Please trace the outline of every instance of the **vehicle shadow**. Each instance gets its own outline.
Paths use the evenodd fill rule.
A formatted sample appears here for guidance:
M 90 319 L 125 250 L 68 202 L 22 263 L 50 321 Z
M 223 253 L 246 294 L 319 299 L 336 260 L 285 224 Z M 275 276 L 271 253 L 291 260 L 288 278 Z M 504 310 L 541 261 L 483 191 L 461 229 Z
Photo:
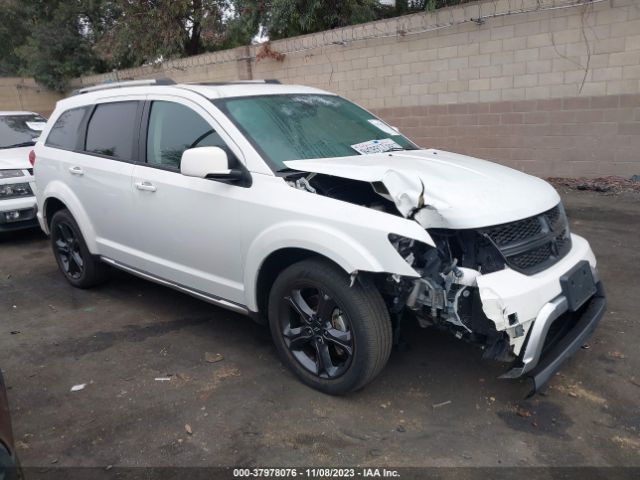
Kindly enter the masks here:
M 0 232 L 0 245 L 6 246 L 10 244 L 13 246 L 26 246 L 36 242 L 40 242 L 48 238 L 39 227 L 36 227 L 28 229 L 3 232 Z
M 394 348 L 387 365 L 378 378 L 360 392 L 351 395 L 355 398 L 362 396 L 376 395 L 381 391 L 409 392 L 417 396 L 433 397 L 435 404 L 439 398 L 447 397 L 490 398 L 497 395 L 515 401 L 523 400 L 530 391 L 531 384 L 528 380 L 512 381 L 501 380 L 496 377 L 508 370 L 508 365 L 482 359 L 482 349 L 457 339 L 448 332 L 432 328 L 422 329 L 417 323 L 408 318 L 403 327 L 402 339 L 407 343 L 403 348 Z M 289 385 L 298 383 L 295 377 L 285 369 L 278 357 L 267 326 L 258 324 L 249 318 L 206 303 L 182 293 L 120 271 L 114 271 L 110 282 L 103 287 L 105 293 L 114 299 L 150 305 L 155 310 L 161 310 L 178 308 L 185 318 L 208 318 L 207 322 L 198 326 L 199 335 L 220 341 L 223 337 L 228 345 L 238 349 L 238 354 L 253 356 L 252 351 L 257 348 L 266 355 L 265 361 L 274 364 L 269 370 L 280 370 L 280 374 L 275 372 L 272 381 Z M 251 368 L 250 361 L 244 367 Z

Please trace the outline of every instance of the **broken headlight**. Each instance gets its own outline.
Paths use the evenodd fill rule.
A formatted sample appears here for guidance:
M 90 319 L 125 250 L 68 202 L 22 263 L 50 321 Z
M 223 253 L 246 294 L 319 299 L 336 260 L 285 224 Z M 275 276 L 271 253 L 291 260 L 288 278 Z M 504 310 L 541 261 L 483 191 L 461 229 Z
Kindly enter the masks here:
M 427 244 L 420 241 L 395 234 L 389 234 L 389 240 L 396 250 L 405 260 L 412 267 L 420 272 L 429 266 L 433 266 L 434 263 L 440 264 L 439 255 L 437 249 Z
M 565 209 L 561 201 L 558 205 L 558 212 L 557 219 L 554 220 L 552 214 L 551 217 L 548 221 L 550 221 L 552 230 L 560 233 L 559 237 L 564 240 L 568 240 L 570 237 L 570 231 L 568 219 Z
M 0 199 L 4 199 L 20 197 L 29 196 L 33 195 L 32 191 L 28 183 L 16 183 L 10 184 L 0 185 Z

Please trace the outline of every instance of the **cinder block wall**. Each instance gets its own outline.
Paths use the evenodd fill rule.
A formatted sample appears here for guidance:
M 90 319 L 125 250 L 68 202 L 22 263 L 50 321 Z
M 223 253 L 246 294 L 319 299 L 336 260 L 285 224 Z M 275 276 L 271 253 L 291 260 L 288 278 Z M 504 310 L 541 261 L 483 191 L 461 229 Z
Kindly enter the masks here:
M 640 174 L 640 0 L 486 0 L 424 14 L 417 14 L 272 42 L 271 50 L 285 54 L 283 62 L 270 58 L 255 60 L 261 46 L 244 47 L 107 74 L 84 77 L 73 82 L 75 87 L 120 79 L 170 77 L 179 82 L 268 78 L 320 87 L 348 97 L 377 113 L 422 146 L 446 149 L 489 159 L 541 176 L 584 176 Z
M 63 97 L 63 95 L 48 90 L 36 84 L 32 78 L 12 77 L 0 78 L 0 110 L 12 110 L 33 111 L 41 114 L 47 117 L 53 110 L 57 101 Z

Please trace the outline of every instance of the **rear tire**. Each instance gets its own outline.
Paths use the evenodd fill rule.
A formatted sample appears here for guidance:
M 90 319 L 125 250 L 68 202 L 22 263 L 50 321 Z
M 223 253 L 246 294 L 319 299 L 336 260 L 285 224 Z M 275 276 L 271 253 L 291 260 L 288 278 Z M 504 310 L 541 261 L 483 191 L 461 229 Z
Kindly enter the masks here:
M 364 278 L 350 286 L 350 278 L 343 270 L 327 261 L 319 259 L 307 259 L 286 268 L 277 278 L 270 292 L 268 314 L 271 333 L 281 359 L 304 384 L 328 394 L 339 395 L 358 390 L 374 379 L 386 364 L 392 348 L 392 328 L 387 308 L 378 290 Z
M 60 270 L 70 284 L 78 288 L 89 288 L 104 282 L 108 276 L 108 267 L 89 251 L 76 221 L 68 210 L 64 209 L 58 211 L 52 216 L 50 227 L 52 249 Z

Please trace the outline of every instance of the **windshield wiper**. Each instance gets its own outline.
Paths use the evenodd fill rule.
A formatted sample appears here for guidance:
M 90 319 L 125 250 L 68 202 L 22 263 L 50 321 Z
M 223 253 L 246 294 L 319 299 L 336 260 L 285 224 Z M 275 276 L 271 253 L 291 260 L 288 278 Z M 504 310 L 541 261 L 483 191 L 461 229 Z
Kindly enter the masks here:
M 15 144 L 5 146 L 1 146 L 0 149 L 16 148 L 30 146 L 36 145 L 34 141 L 29 141 L 27 142 L 23 142 Z

